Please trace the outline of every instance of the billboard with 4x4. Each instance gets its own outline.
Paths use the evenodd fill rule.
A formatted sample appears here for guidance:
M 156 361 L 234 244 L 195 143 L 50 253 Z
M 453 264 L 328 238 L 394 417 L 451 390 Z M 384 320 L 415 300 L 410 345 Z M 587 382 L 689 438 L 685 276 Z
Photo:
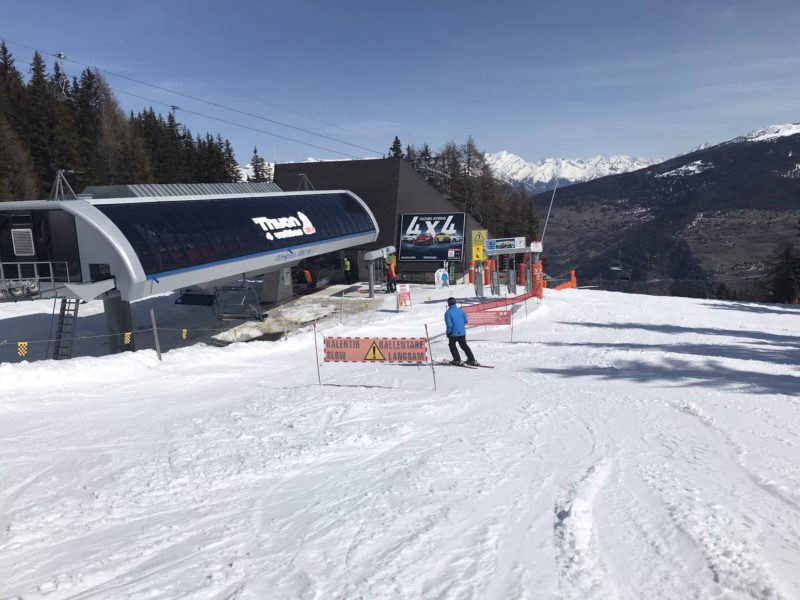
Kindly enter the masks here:
M 417 213 L 401 215 L 399 247 L 398 255 L 400 261 L 461 261 L 463 257 L 463 250 L 465 213 Z

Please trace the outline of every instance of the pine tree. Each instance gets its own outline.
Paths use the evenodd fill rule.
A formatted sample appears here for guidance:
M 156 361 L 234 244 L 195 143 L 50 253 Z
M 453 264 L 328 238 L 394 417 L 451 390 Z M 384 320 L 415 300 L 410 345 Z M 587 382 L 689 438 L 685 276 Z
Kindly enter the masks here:
M 432 158 L 432 154 L 430 148 L 426 142 L 423 146 L 419 153 L 419 158 L 423 163 L 427 164 L 431 162 Z
M 227 176 L 227 182 L 231 183 L 240 181 L 241 175 L 234 153 L 233 148 L 229 140 L 225 139 L 224 141 L 223 150 L 226 178 Z
M 48 194 L 53 181 L 56 170 L 53 139 L 54 135 L 54 122 L 53 105 L 55 101 L 46 73 L 46 68 L 43 58 L 39 53 L 35 52 L 32 60 L 31 71 L 31 77 L 27 85 L 25 114 L 26 118 L 26 130 L 25 134 L 30 144 L 30 150 L 38 183 L 39 193 L 43 195 Z
M 26 126 L 27 120 L 24 108 L 25 104 L 24 98 L 26 91 L 21 75 L 14 65 L 14 60 L 4 42 L 0 42 L 0 113 L 6 117 L 8 124 L 20 136 L 24 136 L 26 132 Z
M 268 166 L 264 158 L 259 155 L 256 147 L 254 147 L 253 155 L 251 159 L 252 176 L 248 176 L 248 181 L 255 182 L 266 182 L 271 181 L 270 173 L 268 171 Z
M 770 287 L 771 300 L 775 302 L 794 302 L 800 299 L 800 252 L 789 242 L 785 242 L 776 248 L 773 257 Z
M 74 175 L 75 183 L 80 184 L 80 172 L 84 171 L 80 158 L 80 151 L 79 138 L 75 123 L 76 119 L 75 106 L 72 88 L 57 61 L 53 69 L 53 74 L 50 80 L 50 85 L 53 92 L 55 101 L 52 108 L 54 116 L 52 138 L 53 161 L 56 169 L 78 172 Z
M 389 150 L 391 157 L 399 158 L 403 158 L 402 145 L 400 139 L 396 136 Z
M 2 113 L 0 113 L 0 201 L 7 200 L 24 200 L 37 198 L 38 188 L 35 172 L 28 150 L 21 141 Z
M 412 167 L 417 168 L 418 157 L 418 153 L 416 149 L 411 145 L 407 145 L 404 158 Z

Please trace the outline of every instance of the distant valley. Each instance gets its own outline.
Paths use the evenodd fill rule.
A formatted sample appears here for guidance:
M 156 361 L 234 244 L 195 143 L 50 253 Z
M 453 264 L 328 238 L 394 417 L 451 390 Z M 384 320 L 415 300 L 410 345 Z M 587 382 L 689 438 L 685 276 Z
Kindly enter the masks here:
M 611 175 L 558 189 L 545 241 L 546 271 L 553 274 L 577 266 L 580 282 L 606 288 L 647 293 L 669 293 L 693 296 L 712 296 L 730 291 L 744 299 L 766 300 L 770 257 L 779 242 L 786 240 L 798 243 L 800 216 L 800 124 L 785 124 L 763 128 L 737 138 L 633 171 Z M 544 193 L 535 196 L 535 211 L 543 225 L 551 194 Z

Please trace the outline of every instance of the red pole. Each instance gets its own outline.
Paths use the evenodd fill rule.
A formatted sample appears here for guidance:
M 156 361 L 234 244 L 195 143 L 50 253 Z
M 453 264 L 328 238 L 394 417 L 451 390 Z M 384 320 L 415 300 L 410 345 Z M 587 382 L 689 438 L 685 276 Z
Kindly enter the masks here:
M 427 322 L 425 326 L 426 337 L 427 341 L 429 358 L 433 376 L 434 391 L 437 391 L 437 387 L 435 375 L 435 371 L 434 364 L 432 356 L 432 351 L 429 336 Z
M 470 284 L 474 284 L 475 280 L 475 261 L 470 259 L 469 264 L 469 282 Z
M 320 367 L 318 351 L 317 338 L 317 330 L 316 321 L 314 321 L 313 326 L 313 331 L 315 346 L 316 363 L 318 376 L 318 384 L 321 385 L 321 380 Z

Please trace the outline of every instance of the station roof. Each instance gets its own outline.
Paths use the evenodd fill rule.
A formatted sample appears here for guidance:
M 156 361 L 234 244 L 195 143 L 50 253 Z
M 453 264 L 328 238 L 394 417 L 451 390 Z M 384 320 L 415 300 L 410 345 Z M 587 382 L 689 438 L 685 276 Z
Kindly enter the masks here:
M 269 182 L 237 182 L 231 183 L 147 184 L 112 185 L 108 186 L 89 186 L 82 193 L 100 199 L 146 197 L 199 196 L 211 196 L 241 194 L 268 193 L 278 193 L 283 190 L 276 184 Z

